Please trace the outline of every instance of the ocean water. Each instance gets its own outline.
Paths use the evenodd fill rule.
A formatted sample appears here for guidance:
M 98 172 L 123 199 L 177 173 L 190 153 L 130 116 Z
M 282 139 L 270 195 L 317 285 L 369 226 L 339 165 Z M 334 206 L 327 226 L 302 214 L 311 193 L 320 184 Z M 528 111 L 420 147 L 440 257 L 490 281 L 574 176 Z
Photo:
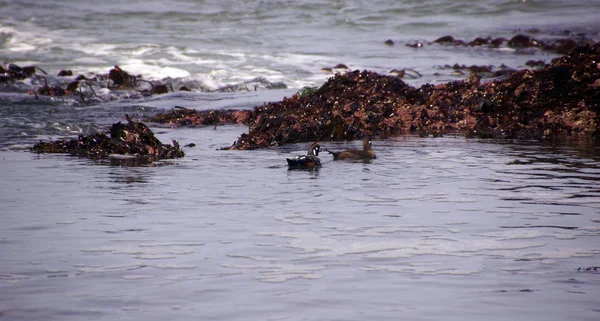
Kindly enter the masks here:
M 518 33 L 534 32 L 530 34 L 540 39 L 554 39 L 564 35 L 565 31 L 584 34 L 598 42 L 600 1 L 527 1 L 523 0 L 485 1 L 361 1 L 204 1 L 182 0 L 169 2 L 159 1 L 92 1 L 88 0 L 32 1 L 0 1 L 1 24 L 0 30 L 0 54 L 4 60 L 22 65 L 33 64 L 46 69 L 53 75 L 60 69 L 70 69 L 77 73 L 106 73 L 114 64 L 134 74 L 141 74 L 149 78 L 190 78 L 200 81 L 210 89 L 262 77 L 271 82 L 284 82 L 290 89 L 319 84 L 331 75 L 320 70 L 343 62 L 353 69 L 367 69 L 384 73 L 396 68 L 410 68 L 420 71 L 425 77 L 417 82 L 447 81 L 448 75 L 432 76 L 431 68 L 448 63 L 507 65 L 514 68 L 522 67 L 527 59 L 539 59 L 548 61 L 556 55 L 541 52 L 528 55 L 515 55 L 514 50 L 454 49 L 443 46 L 431 46 L 421 51 L 404 45 L 416 41 L 429 42 L 446 35 L 468 40 L 485 36 L 510 38 Z M 384 44 L 389 38 L 397 44 L 391 47 Z
M 322 70 L 340 64 L 387 74 L 393 69 L 411 69 L 422 75 L 408 84 L 439 83 L 466 78 L 444 65 L 471 64 L 524 68 L 528 59 L 548 62 L 559 55 L 545 50 L 435 45 L 429 42 L 447 34 L 468 41 L 481 36 L 510 38 L 521 33 L 549 42 L 561 38 L 600 41 L 600 1 L 192 1 L 0 1 L 0 57 L 7 63 L 38 66 L 49 74 L 0 85 L 0 320 L 11 320 L 543 320 L 598 320 L 600 313 L 600 146 L 592 141 L 543 142 L 466 139 L 456 135 L 428 139 L 411 135 L 373 139 L 378 158 L 368 163 L 339 162 L 322 153 L 323 167 L 311 171 L 288 170 L 284 159 L 305 152 L 307 144 L 294 144 L 253 151 L 221 151 L 249 128 L 242 126 L 179 128 L 149 125 L 163 142 L 194 143 L 183 158 L 134 167 L 64 155 L 35 155 L 28 150 L 34 142 L 102 131 L 128 114 L 137 119 L 180 106 L 202 110 L 214 108 L 245 109 L 292 95 L 304 86 L 319 86 L 337 70 Z M 73 78 L 55 76 L 63 68 L 86 76 L 106 74 L 113 65 L 150 80 L 193 89 L 146 97 L 133 90 L 112 91 L 97 87 L 95 98 L 33 96 L 27 92 L 48 82 L 59 86 Z M 359 141 L 321 143 L 332 151 L 361 146 Z M 425 44 L 417 49 L 404 45 L 417 42 Z

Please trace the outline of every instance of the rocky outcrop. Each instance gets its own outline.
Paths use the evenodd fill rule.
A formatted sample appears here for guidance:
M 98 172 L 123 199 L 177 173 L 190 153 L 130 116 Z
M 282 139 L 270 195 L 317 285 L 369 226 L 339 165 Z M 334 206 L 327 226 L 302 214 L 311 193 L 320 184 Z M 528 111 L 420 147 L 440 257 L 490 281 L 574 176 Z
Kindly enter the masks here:
M 183 126 L 197 126 L 212 125 L 216 126 L 220 124 L 246 124 L 248 123 L 251 112 L 247 110 L 212 110 L 199 111 L 178 106 L 176 106 L 169 112 L 161 113 L 147 119 L 147 121 L 152 122 L 170 125 Z
M 279 102 L 268 103 L 254 108 L 248 116 L 249 133 L 243 133 L 234 144 L 226 149 L 252 149 L 297 142 L 333 140 L 348 140 L 368 135 L 382 135 L 415 132 L 425 135 L 442 135 L 447 132 L 460 132 L 469 137 L 496 138 L 543 138 L 563 135 L 589 137 L 600 135 L 600 43 L 576 48 L 568 54 L 554 60 L 542 69 L 516 71 L 503 80 L 483 82 L 473 74 L 468 79 L 436 85 L 426 84 L 418 88 L 410 86 L 397 77 L 381 75 L 373 72 L 356 70 L 343 74 L 337 74 L 316 90 L 286 98 Z
M 184 152 L 181 150 L 177 141 L 173 141 L 173 145 L 163 144 L 145 124 L 133 121 L 126 115 L 127 120 L 126 124 L 119 122 L 112 125 L 110 129 L 110 137 L 104 133 L 99 133 L 86 136 L 79 136 L 78 138 L 69 140 L 59 140 L 51 142 L 39 142 L 32 147 L 32 151 L 40 153 L 68 153 L 73 155 L 84 156 L 90 158 L 105 158 L 113 154 L 137 156 L 152 160 L 179 158 L 184 156 Z

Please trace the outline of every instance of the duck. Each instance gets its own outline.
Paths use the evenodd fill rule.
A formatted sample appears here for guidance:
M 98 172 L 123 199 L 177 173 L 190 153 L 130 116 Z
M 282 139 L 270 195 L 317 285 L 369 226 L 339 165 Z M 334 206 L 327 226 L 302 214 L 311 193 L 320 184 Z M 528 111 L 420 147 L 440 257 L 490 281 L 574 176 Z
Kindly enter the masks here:
M 306 155 L 300 155 L 293 158 L 286 158 L 288 165 L 291 167 L 309 168 L 314 167 L 321 166 L 321 162 L 318 156 L 320 150 L 320 146 L 317 142 L 313 142 L 310 146 Z
M 355 149 L 351 149 L 343 151 L 336 152 L 325 149 L 328 153 L 333 155 L 333 160 L 366 160 L 375 159 L 376 155 L 372 148 L 372 144 L 371 137 L 364 137 L 363 140 L 363 150 Z

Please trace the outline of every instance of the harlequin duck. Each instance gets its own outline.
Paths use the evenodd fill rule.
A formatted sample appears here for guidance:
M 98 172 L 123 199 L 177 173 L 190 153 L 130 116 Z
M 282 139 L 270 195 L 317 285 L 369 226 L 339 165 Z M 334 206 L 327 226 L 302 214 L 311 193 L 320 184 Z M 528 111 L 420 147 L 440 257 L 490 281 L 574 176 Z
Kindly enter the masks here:
M 321 166 L 321 162 L 318 156 L 320 149 L 320 145 L 316 142 L 310 145 L 307 155 L 296 156 L 296 157 L 291 159 L 286 157 L 287 162 L 290 167 L 312 167 Z
M 365 137 L 363 140 L 363 150 L 353 149 L 337 152 L 330 151 L 326 149 L 326 151 L 333 155 L 334 160 L 364 160 L 375 159 L 376 155 L 372 148 L 372 144 L 371 137 Z

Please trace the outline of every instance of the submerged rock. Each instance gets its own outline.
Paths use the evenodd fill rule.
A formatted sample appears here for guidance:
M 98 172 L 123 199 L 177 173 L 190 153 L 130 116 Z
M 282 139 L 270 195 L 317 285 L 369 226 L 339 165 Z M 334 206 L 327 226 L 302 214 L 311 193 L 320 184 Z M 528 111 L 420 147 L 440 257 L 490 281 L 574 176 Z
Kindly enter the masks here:
M 297 142 L 336 140 L 348 140 L 374 134 L 379 135 L 412 132 L 428 135 L 438 136 L 446 132 L 460 131 L 468 137 L 497 138 L 540 138 L 566 135 L 591 137 L 600 135 L 600 44 L 579 47 L 539 70 L 523 70 L 514 72 L 504 79 L 491 82 L 481 82 L 475 74 L 465 80 L 436 85 L 426 84 L 418 88 L 410 86 L 397 77 L 382 75 L 367 71 L 351 71 L 345 74 L 337 74 L 316 90 L 307 95 L 295 95 L 289 98 L 255 107 L 248 117 L 249 132 L 243 135 L 231 146 L 224 149 L 252 149 Z
M 32 147 L 32 151 L 40 153 L 68 153 L 73 155 L 84 156 L 90 158 L 105 158 L 112 154 L 130 155 L 149 158 L 153 160 L 179 158 L 184 156 L 184 152 L 181 150 L 177 141 L 173 141 L 173 146 L 167 144 L 163 144 L 144 123 L 132 121 L 127 115 L 127 125 L 119 122 L 112 125 L 110 131 L 110 137 L 103 133 L 99 133 L 86 136 L 80 136 L 76 139 L 66 140 L 59 140 L 51 142 L 39 142 Z

